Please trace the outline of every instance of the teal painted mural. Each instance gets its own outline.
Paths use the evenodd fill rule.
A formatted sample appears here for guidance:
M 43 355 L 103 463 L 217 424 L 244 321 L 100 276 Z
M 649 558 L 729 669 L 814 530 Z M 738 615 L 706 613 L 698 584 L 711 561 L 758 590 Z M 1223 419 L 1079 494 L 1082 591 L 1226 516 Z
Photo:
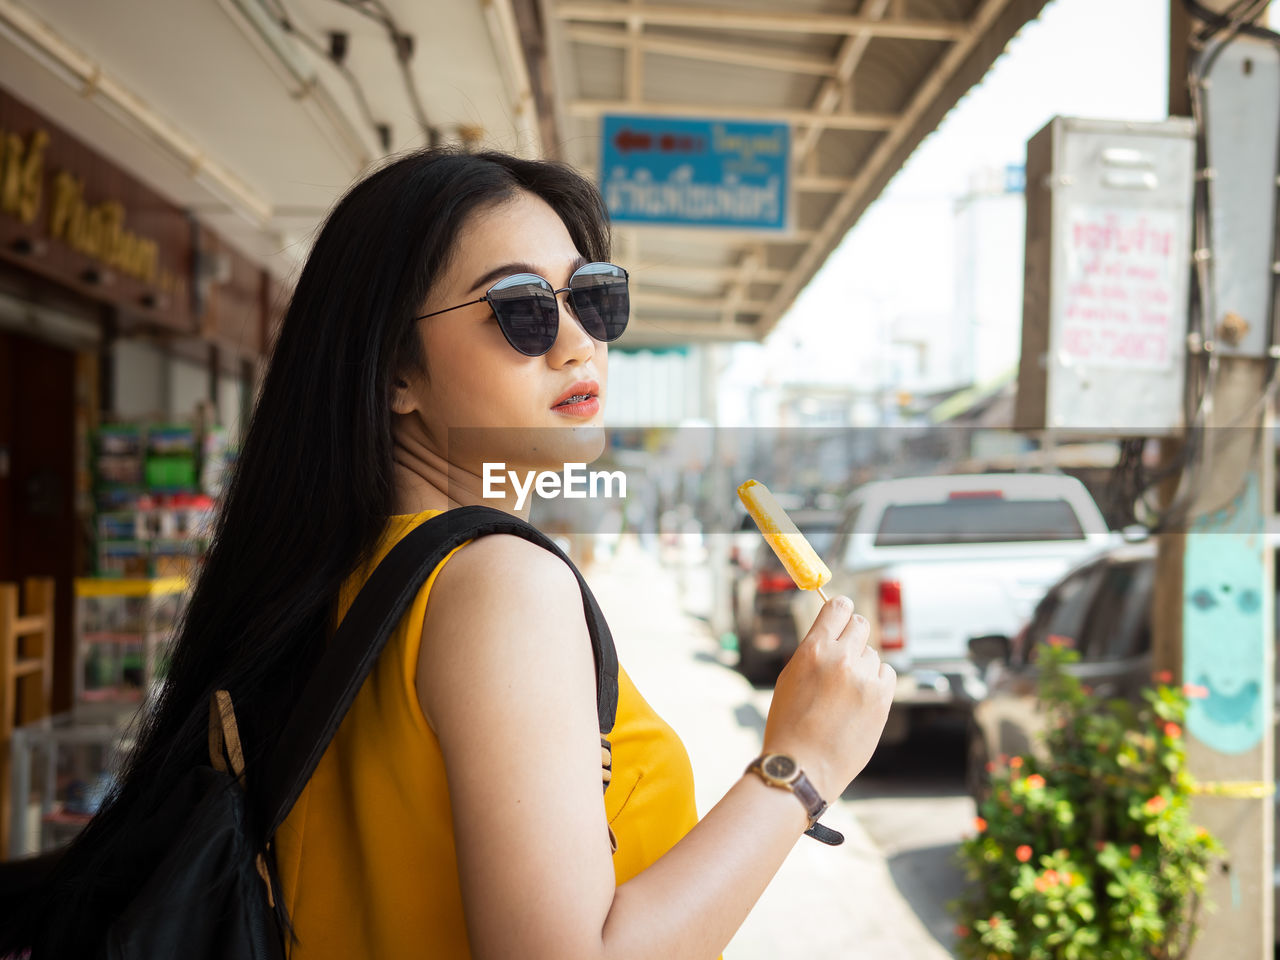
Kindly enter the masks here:
M 1191 701 L 1187 716 L 1188 732 L 1214 749 L 1227 754 L 1244 753 L 1259 743 L 1270 718 L 1266 624 L 1272 619 L 1274 598 L 1263 576 L 1264 524 L 1256 474 L 1250 474 L 1243 490 L 1227 508 L 1194 519 L 1188 531 L 1184 564 L 1183 680 L 1203 687 L 1207 695 Z

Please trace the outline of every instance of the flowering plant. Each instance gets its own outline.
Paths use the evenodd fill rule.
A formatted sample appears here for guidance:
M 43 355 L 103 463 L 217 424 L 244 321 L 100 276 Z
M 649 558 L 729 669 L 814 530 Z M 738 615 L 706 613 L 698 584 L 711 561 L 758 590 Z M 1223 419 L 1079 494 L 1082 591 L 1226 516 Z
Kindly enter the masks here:
M 1034 756 L 1003 758 L 989 765 L 992 786 L 975 819 L 976 834 L 963 840 L 958 855 L 970 883 L 968 894 L 950 905 L 958 918 L 956 955 L 969 960 L 1071 960 L 1104 956 L 1116 960 L 1172 960 L 1185 956 L 1194 939 L 1209 863 L 1223 852 L 1216 840 L 1189 820 L 1192 780 L 1187 771 L 1182 731 L 1188 696 L 1203 695 L 1196 687 L 1171 688 L 1168 674 L 1157 675 L 1141 706 L 1120 700 L 1101 702 L 1063 667 L 1080 659 L 1061 643 L 1040 648 L 1040 706 L 1048 718 L 1042 761 Z

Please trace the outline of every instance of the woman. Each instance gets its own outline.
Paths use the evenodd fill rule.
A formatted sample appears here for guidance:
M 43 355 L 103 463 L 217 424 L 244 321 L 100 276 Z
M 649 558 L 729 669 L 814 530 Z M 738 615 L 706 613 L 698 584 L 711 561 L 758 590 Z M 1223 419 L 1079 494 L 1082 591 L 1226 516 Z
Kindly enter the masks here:
M 324 641 L 379 558 L 413 526 L 458 504 L 485 503 L 527 518 L 527 506 L 483 497 L 483 463 L 501 462 L 516 470 L 556 469 L 600 454 L 609 348 L 627 319 L 592 309 L 626 277 L 608 264 L 608 221 L 596 189 L 564 167 L 506 156 L 433 150 L 400 158 L 353 187 L 327 220 L 295 288 L 212 547 L 177 644 L 165 693 L 143 732 L 120 790 L 72 847 L 61 869 L 76 897 L 34 905 L 28 914 L 49 937 L 36 957 L 85 954 L 129 893 L 129 881 L 100 869 L 119 850 L 145 850 L 145 812 L 191 766 L 205 759 L 208 692 L 230 689 L 248 756 L 247 791 L 254 806 L 254 760 L 272 743 Z M 749 773 L 697 824 L 687 754 L 621 672 L 612 784 L 603 803 L 592 656 L 576 577 L 556 556 L 517 537 L 493 535 L 460 547 L 437 568 L 394 635 L 275 842 L 283 898 L 295 927 L 294 957 L 713 958 L 724 947 L 810 820 L 798 798 Z M 777 684 L 765 734 L 765 752 L 792 755 L 821 796 L 833 800 L 867 762 L 883 727 L 895 678 L 867 645 L 868 625 L 839 597 L 826 605 Z M 538 315 L 528 296 L 547 286 L 526 274 L 544 278 L 555 291 L 556 323 Z

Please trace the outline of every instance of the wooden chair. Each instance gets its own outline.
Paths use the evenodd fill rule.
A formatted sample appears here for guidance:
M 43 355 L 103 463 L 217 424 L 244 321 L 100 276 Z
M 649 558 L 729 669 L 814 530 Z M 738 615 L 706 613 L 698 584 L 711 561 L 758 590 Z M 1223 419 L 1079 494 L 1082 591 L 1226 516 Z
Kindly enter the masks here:
M 20 609 L 18 584 L 0 583 L 0 860 L 7 859 L 13 802 L 26 803 L 26 798 L 11 798 L 10 742 L 14 727 L 38 720 L 51 712 L 54 631 L 54 581 L 50 578 L 28 578 L 22 584 L 22 604 Z

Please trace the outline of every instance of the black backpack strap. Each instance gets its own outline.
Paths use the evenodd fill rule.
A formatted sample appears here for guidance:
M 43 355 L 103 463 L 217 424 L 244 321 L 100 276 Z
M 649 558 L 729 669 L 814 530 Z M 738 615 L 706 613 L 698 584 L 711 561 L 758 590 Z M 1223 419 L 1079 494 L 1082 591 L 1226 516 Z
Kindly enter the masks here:
M 547 536 L 523 520 L 488 506 L 467 506 L 446 511 L 415 527 L 391 549 L 359 592 L 323 654 L 262 770 L 257 773 L 269 803 L 268 837 L 273 835 L 298 799 L 389 638 L 426 579 L 451 550 L 469 540 L 496 533 L 519 536 L 556 554 L 572 569 L 578 581 L 595 661 L 599 728 L 602 735 L 610 733 L 614 725 L 618 694 L 618 661 L 612 637 L 599 606 L 581 574 L 566 554 Z

